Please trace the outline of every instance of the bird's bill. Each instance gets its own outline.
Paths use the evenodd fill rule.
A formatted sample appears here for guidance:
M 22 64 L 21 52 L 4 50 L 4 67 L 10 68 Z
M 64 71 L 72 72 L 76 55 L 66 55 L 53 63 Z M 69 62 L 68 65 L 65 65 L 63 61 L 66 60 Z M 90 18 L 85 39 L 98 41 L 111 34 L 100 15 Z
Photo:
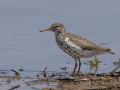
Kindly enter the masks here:
M 47 28 L 47 29 L 39 31 L 39 32 L 50 31 L 52 30 L 49 28 Z

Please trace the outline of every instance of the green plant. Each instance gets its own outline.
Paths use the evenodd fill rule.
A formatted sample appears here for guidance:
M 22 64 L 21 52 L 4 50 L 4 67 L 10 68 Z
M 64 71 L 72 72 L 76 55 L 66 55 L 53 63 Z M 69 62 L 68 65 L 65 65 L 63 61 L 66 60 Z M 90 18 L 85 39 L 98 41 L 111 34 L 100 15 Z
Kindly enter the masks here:
M 95 69 L 94 73 L 96 74 L 98 70 L 98 64 L 99 62 L 97 57 L 95 56 L 94 55 L 94 59 L 89 61 L 90 67 L 90 69 Z

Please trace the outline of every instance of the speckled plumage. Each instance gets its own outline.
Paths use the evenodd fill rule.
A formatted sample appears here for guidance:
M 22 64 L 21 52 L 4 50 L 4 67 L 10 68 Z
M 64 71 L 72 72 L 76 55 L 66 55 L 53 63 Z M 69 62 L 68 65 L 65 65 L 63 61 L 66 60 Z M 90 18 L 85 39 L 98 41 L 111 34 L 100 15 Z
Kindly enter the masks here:
M 86 39 L 69 33 L 65 33 L 67 34 L 62 34 L 64 35 L 60 34 L 55 36 L 56 38 L 56 42 L 57 44 L 63 51 L 71 56 L 76 59 L 82 58 L 86 58 L 91 57 L 95 55 L 108 53 L 112 53 L 109 48 L 104 47 L 100 46 L 98 46 L 95 44 L 91 42 Z M 75 45 L 72 45 L 73 44 Z
M 55 23 L 51 25 L 51 27 L 45 30 L 40 31 L 40 32 L 47 31 L 53 31 L 55 34 L 55 38 L 57 39 L 55 39 L 57 44 L 60 48 L 61 49 L 66 53 L 75 59 L 75 67 L 73 72 L 73 76 L 77 66 L 77 62 L 76 60 L 80 61 L 79 62 L 78 75 L 80 70 L 81 65 L 80 58 L 86 58 L 91 57 L 95 55 L 103 54 L 107 54 L 109 53 L 114 54 L 109 48 L 101 46 L 99 46 L 84 38 L 80 36 L 75 35 L 67 32 L 66 31 L 63 24 L 59 23 Z

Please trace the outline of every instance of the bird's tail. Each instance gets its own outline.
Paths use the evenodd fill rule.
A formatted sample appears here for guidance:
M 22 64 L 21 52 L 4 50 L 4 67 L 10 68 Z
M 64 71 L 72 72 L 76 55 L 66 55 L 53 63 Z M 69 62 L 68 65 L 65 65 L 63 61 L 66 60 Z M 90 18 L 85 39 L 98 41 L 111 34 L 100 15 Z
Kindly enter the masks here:
M 104 50 L 106 54 L 114 54 L 116 53 L 112 52 L 110 48 L 100 46 L 100 48 Z
M 111 51 L 106 51 L 111 54 L 115 54 L 115 53 Z

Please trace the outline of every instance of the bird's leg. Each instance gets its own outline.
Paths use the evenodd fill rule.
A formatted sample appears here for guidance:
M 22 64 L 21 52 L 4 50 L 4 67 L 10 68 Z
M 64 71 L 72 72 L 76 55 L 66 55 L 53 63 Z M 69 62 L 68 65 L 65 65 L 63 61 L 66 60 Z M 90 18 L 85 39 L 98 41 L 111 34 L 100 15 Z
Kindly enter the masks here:
M 79 62 L 78 74 L 79 75 L 80 70 L 81 66 L 81 62 L 79 58 L 78 60 Z
M 73 77 L 77 66 L 77 61 L 78 60 L 74 59 L 75 61 L 75 65 L 73 73 Z

